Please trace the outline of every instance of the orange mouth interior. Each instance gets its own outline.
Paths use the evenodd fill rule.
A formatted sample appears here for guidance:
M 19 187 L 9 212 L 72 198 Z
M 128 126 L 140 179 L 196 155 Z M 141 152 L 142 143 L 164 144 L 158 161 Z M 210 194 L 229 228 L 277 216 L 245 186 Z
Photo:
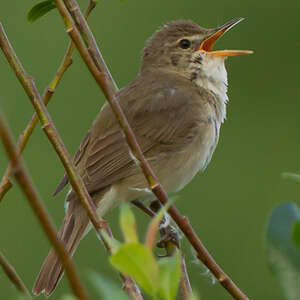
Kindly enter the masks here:
M 216 29 L 212 35 L 211 35 L 200 44 L 199 50 L 203 51 L 215 56 L 219 57 L 223 57 L 223 58 L 231 56 L 236 56 L 248 54 L 252 54 L 254 52 L 250 50 L 222 50 L 210 51 L 215 43 L 224 33 L 228 31 L 243 20 L 243 18 L 237 18 L 239 19 L 232 20 Z

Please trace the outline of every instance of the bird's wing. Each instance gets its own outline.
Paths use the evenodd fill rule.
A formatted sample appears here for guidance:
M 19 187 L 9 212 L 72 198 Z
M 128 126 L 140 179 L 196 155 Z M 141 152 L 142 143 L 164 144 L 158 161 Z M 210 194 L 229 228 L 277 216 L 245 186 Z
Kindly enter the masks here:
M 180 151 L 186 144 L 191 143 L 193 139 L 198 133 L 200 120 L 186 117 L 188 110 L 199 109 L 191 105 L 187 109 L 188 104 L 184 94 L 179 92 L 173 94 L 163 95 L 163 99 L 158 99 L 158 101 L 172 102 L 172 106 L 165 102 L 164 105 L 145 105 L 145 108 L 138 109 L 138 113 L 128 113 L 128 120 L 135 134 L 137 140 L 143 152 L 150 164 L 152 159 L 159 160 L 159 157 L 176 151 Z M 95 137 L 82 157 L 82 161 L 79 163 L 82 177 L 86 185 L 89 192 L 93 193 L 126 177 L 134 175 L 141 171 L 135 163 L 123 134 L 120 130 L 119 124 L 115 124 L 112 128 L 102 134 Z M 152 93 L 148 100 L 144 98 L 144 101 L 154 101 Z M 129 108 L 124 107 L 125 113 L 129 112 Z
M 199 102 L 196 101 L 199 94 L 173 89 L 167 89 L 161 89 L 157 92 L 152 92 L 147 95 L 143 94 L 143 101 L 134 98 L 124 104 L 122 101 L 122 92 L 120 96 L 120 102 L 144 154 L 148 159 L 155 158 L 170 152 L 179 151 L 199 133 L 199 123 L 204 121 L 192 117 L 188 119 L 187 114 L 193 111 L 199 110 Z M 136 165 L 130 151 L 123 134 L 108 105 L 106 109 L 102 110 L 98 118 L 100 124 L 105 123 L 108 119 L 113 120 L 108 128 L 99 131 L 99 126 L 94 124 L 85 146 L 78 152 L 76 164 L 87 188 L 90 193 L 94 193 L 105 187 L 134 174 L 141 171 Z

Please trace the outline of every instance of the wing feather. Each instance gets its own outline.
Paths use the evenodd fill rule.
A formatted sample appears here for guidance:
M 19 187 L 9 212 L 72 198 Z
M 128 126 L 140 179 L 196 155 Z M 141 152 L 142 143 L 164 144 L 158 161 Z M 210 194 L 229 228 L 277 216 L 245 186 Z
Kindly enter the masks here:
M 186 144 L 191 142 L 199 130 L 199 124 L 204 121 L 199 118 L 199 113 L 195 112 L 202 109 L 199 94 L 191 88 L 187 90 L 176 89 L 167 87 L 155 90 L 146 88 L 142 93 L 143 101 L 135 97 L 137 93 L 135 85 L 135 93 L 130 93 L 130 86 L 119 94 L 119 100 L 121 105 L 136 136 L 138 142 L 141 146 L 143 152 L 147 159 L 159 159 L 159 156 L 169 154 L 175 151 L 181 151 Z M 86 139 L 82 143 L 79 151 L 75 156 L 74 160 L 89 192 L 93 193 L 124 178 L 135 174 L 140 171 L 129 152 L 129 148 L 117 122 L 109 106 L 107 104 L 101 111 Z

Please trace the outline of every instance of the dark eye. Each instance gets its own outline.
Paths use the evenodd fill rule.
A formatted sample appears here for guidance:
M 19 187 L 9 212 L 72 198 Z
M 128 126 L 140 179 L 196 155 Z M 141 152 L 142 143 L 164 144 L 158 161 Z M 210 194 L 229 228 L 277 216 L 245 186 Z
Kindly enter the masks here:
M 191 42 L 187 39 L 183 39 L 181 40 L 180 40 L 179 44 L 182 49 L 186 49 L 190 47 L 191 46 Z

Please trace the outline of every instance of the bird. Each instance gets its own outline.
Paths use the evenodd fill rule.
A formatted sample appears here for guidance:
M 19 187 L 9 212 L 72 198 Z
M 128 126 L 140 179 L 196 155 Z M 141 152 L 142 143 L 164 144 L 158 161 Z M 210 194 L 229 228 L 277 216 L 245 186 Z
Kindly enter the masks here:
M 187 185 L 199 171 L 203 171 L 209 163 L 218 142 L 221 125 L 226 118 L 227 90 L 227 74 L 224 62 L 227 57 L 249 54 L 253 51 L 239 50 L 213 50 L 214 43 L 226 32 L 241 22 L 244 18 L 236 18 L 214 29 L 207 29 L 190 20 L 179 20 L 166 23 L 147 40 L 143 50 L 141 66 L 137 76 L 133 81 L 117 92 L 116 97 L 130 124 L 145 157 L 167 193 L 177 192 Z M 101 109 L 92 126 L 83 140 L 73 158 L 74 164 L 97 208 L 97 214 L 101 217 L 122 201 L 147 200 L 155 200 L 154 196 L 147 187 L 147 182 L 142 172 L 128 146 L 117 119 L 107 102 Z M 57 235 L 63 242 L 68 253 L 72 256 L 81 240 L 92 227 L 86 212 L 74 191 L 70 189 L 66 197 L 66 213 Z M 63 274 L 63 267 L 52 248 L 45 260 L 34 285 L 33 292 L 36 296 L 43 292 L 47 296 L 51 295 Z M 69 182 L 66 174 L 54 194 L 59 193 Z

